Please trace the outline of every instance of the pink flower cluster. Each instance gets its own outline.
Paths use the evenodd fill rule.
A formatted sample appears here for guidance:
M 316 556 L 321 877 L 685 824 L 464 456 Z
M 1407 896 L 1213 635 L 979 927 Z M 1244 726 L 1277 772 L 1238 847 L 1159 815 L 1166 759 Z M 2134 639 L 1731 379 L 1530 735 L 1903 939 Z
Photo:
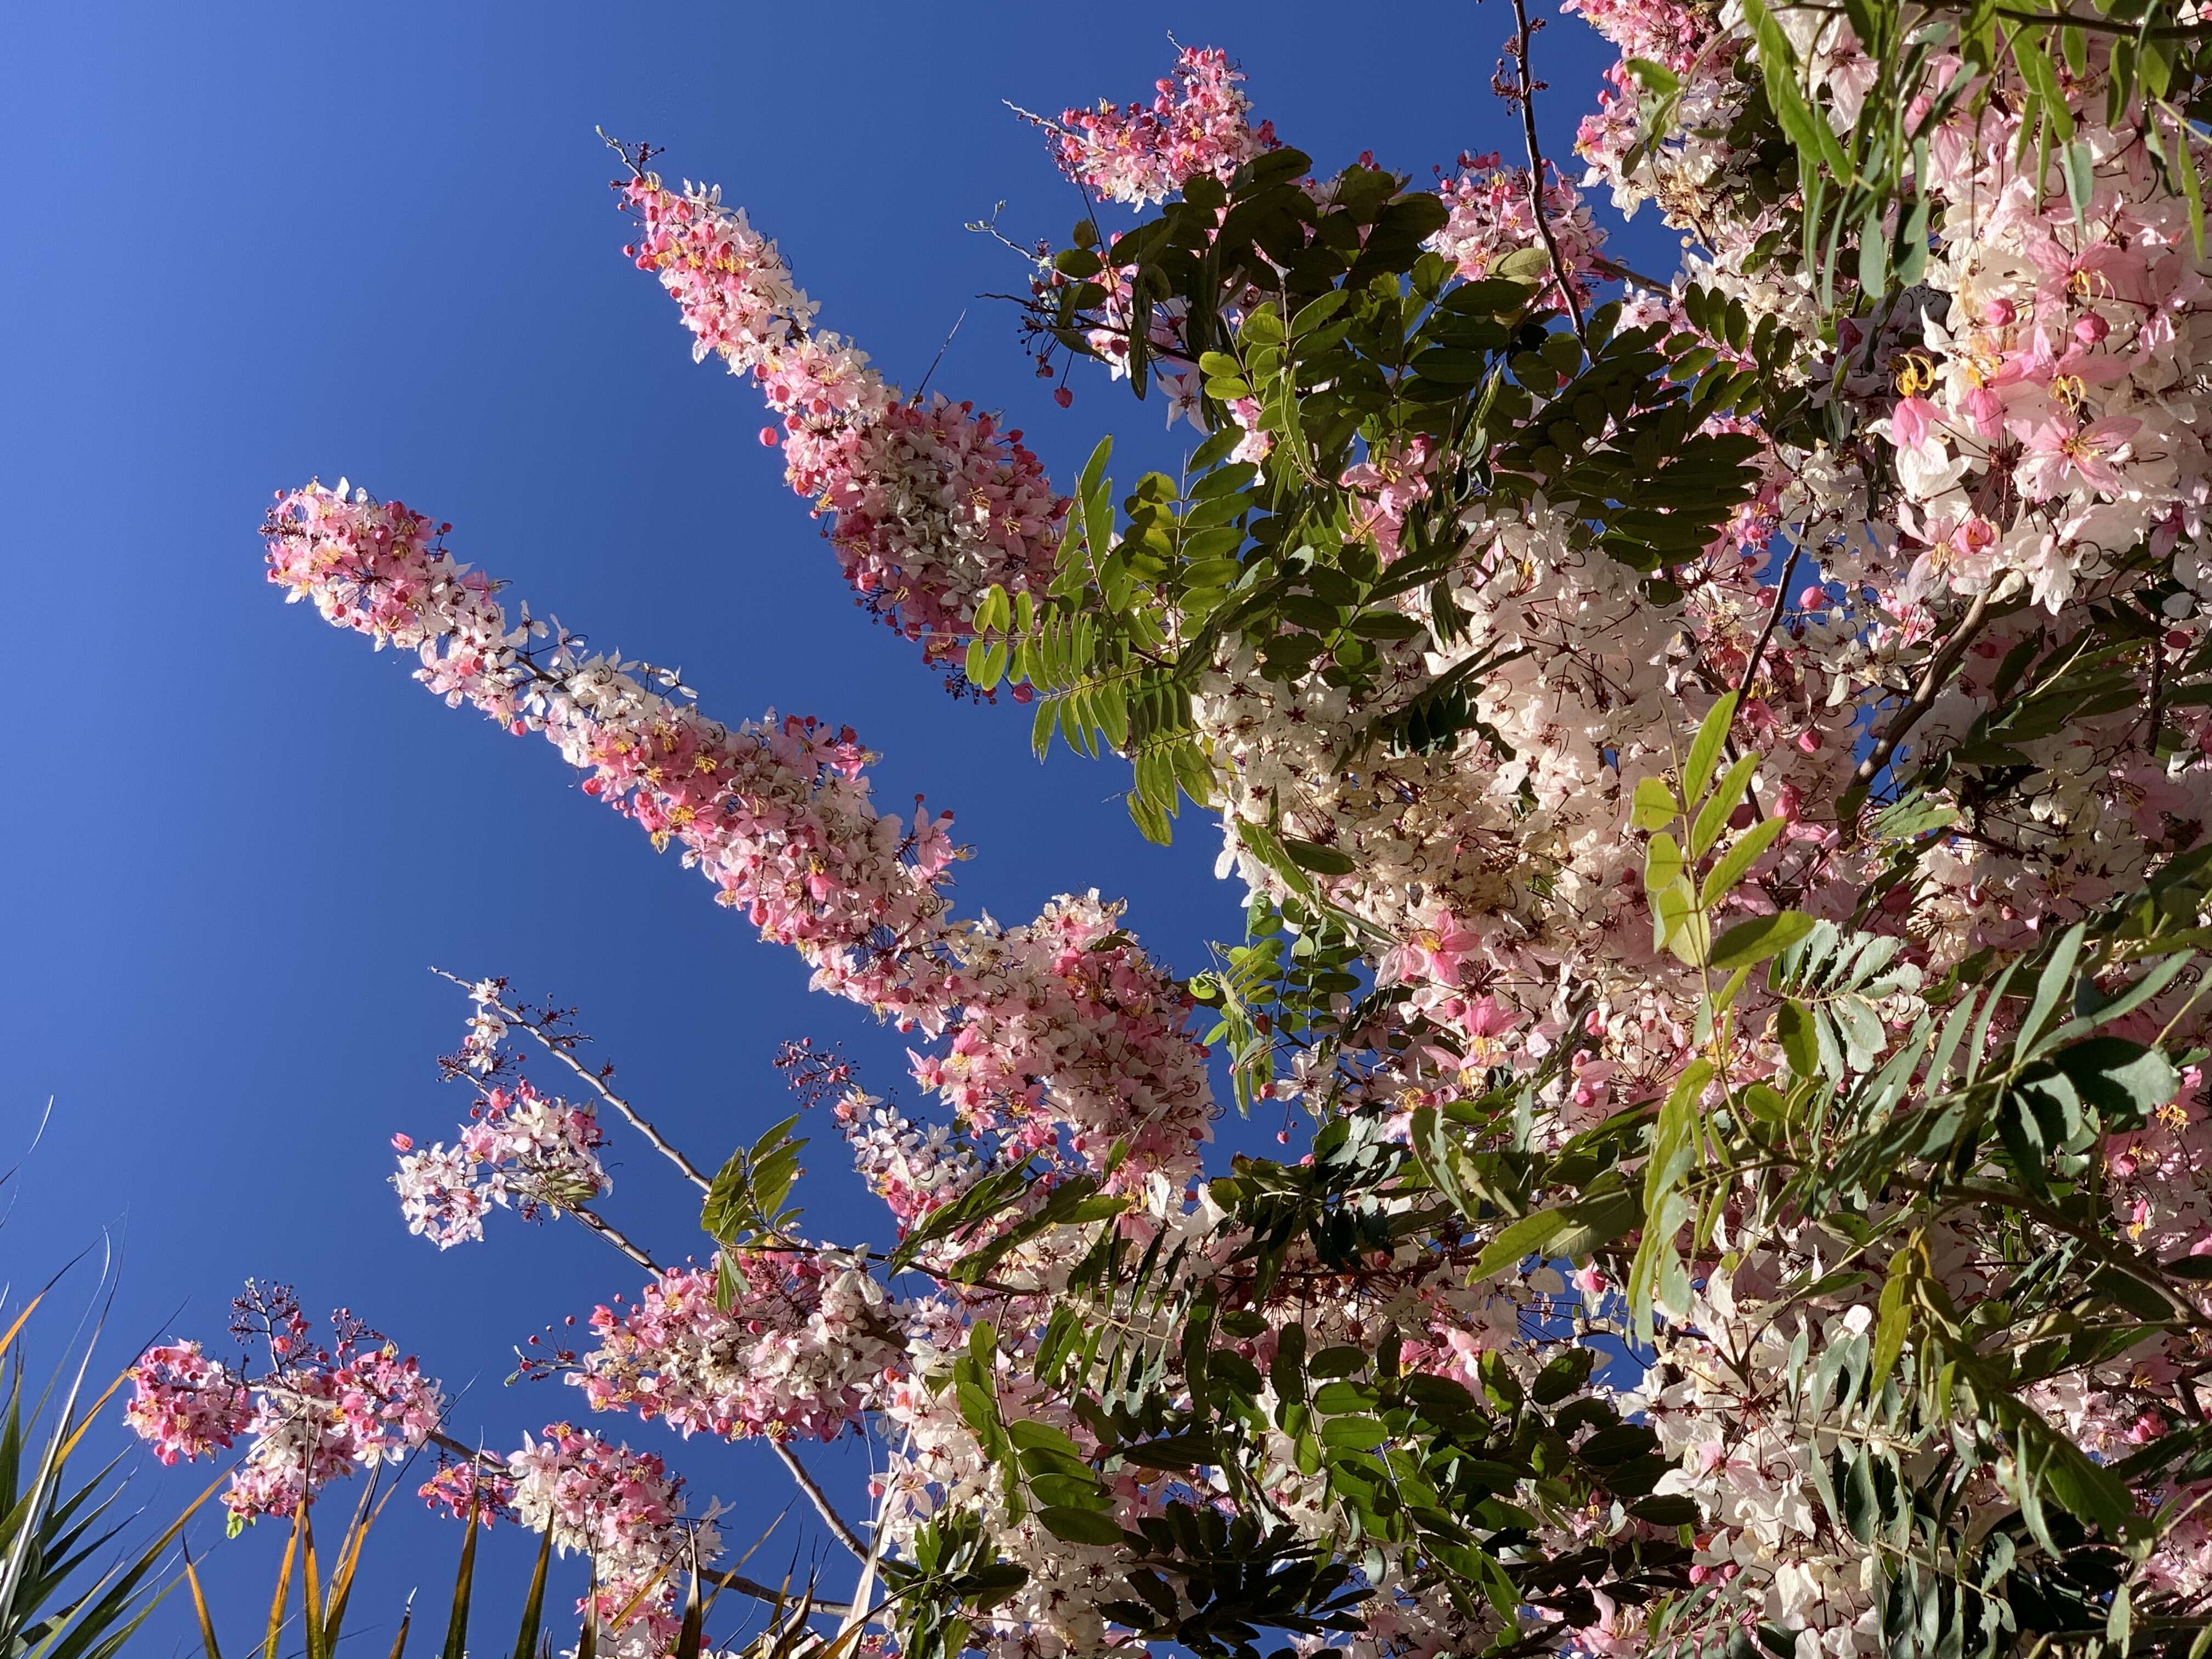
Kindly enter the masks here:
M 763 938 L 793 945 L 814 970 L 813 983 L 932 1035 L 957 1025 L 951 1054 L 920 1064 L 924 1079 L 980 1127 L 1021 1124 L 1020 1155 L 1054 1141 L 1065 1126 L 1078 1155 L 1098 1163 L 1116 1142 L 1127 1143 L 1133 1178 L 1151 1166 L 1189 1164 L 1212 1110 L 1203 1060 L 1174 981 L 1116 925 L 1117 910 L 1092 896 L 1057 900 L 1028 928 L 949 921 L 939 890 L 953 857 L 949 814 L 879 815 L 871 799 L 855 734 L 795 717 L 731 730 L 643 684 L 644 665 L 582 654 L 580 638 L 563 633 L 538 647 L 542 623 L 510 629 L 489 584 L 451 560 L 421 514 L 313 485 L 283 498 L 268 525 L 270 577 L 334 621 L 421 653 L 418 678 L 453 702 L 467 700 L 517 731 L 541 730 L 586 776 L 582 788 L 639 823 L 660 847 L 672 841 L 718 885 L 724 903 L 744 908 Z M 450 1196 L 474 1182 L 459 1154 L 421 1155 L 410 1179 L 428 1230 L 464 1237 L 481 1218 Z
M 612 1189 L 599 1155 L 605 1137 L 592 1108 L 543 1096 L 525 1079 L 483 1091 L 450 1151 L 441 1143 L 417 1152 L 405 1134 L 393 1138 L 401 1155 L 392 1180 L 410 1230 L 442 1248 L 483 1237 L 483 1218 L 491 1205 L 515 1206 L 526 1219 L 576 1209 Z
M 373 1351 L 346 1352 L 279 1371 L 258 1384 L 256 1410 L 246 1429 L 255 1437 L 224 1501 L 234 1515 L 249 1519 L 263 1514 L 289 1514 L 306 1494 L 362 1467 L 400 1461 L 428 1441 L 441 1422 L 445 1403 L 434 1381 L 421 1375 L 417 1360 L 386 1345 Z
M 601 1304 L 590 1320 L 600 1342 L 572 1376 L 595 1410 L 635 1409 L 645 1421 L 661 1417 L 685 1436 L 702 1431 L 724 1437 L 800 1435 L 830 1440 L 854 1423 L 876 1396 L 881 1377 L 902 1366 L 905 1354 L 899 1314 L 859 1259 L 837 1251 L 749 1250 L 732 1252 L 725 1258 L 739 1286 L 732 1308 L 718 1309 L 714 1268 L 665 1271 L 626 1311 Z
M 1948 202 L 1992 204 L 1973 220 L 1973 236 L 1950 239 L 1936 272 L 1954 292 L 1947 318 L 1924 325 L 1925 352 L 1899 355 L 1887 387 L 1899 393 L 1886 424 L 1906 501 L 1898 523 L 1917 555 L 1902 592 L 1914 602 L 1944 592 L 1973 596 L 2008 581 L 2056 613 L 2081 585 L 2109 572 L 2145 538 L 2155 556 L 2197 538 L 2212 489 L 2212 461 L 2199 434 L 2208 404 L 2191 371 L 2189 342 L 2212 309 L 2212 286 L 2191 247 L 2185 205 L 2158 188 L 2156 170 L 2138 143 L 2114 133 L 2094 140 L 2103 157 L 2087 213 L 2079 216 L 2060 187 L 2034 188 L 2033 170 L 2005 145 L 1955 119 L 1933 147 L 1927 187 Z M 2185 556 L 2177 574 L 2191 586 L 2208 586 L 2203 560 Z
M 1358 527 L 1375 539 L 1378 552 L 1386 564 L 1398 556 L 1401 531 L 1408 512 L 1431 494 L 1427 471 L 1432 460 L 1431 440 L 1418 434 L 1395 449 L 1369 453 L 1366 458 L 1346 470 L 1339 482 L 1356 497 Z
M 1745 45 L 1719 27 L 1720 9 L 1681 0 L 1563 0 L 1562 11 L 1581 14 L 1621 55 L 1604 70 L 1595 111 L 1581 118 L 1575 150 L 1591 164 L 1583 183 L 1610 182 L 1615 205 L 1632 214 L 1648 197 L 1668 193 L 1661 175 L 1702 182 L 1727 169 L 1735 159 L 1718 134 L 1741 104 L 1734 69 Z M 1657 64 L 1678 77 L 1680 90 L 1674 131 L 1648 143 L 1642 120 L 1644 95 L 1630 64 L 1635 59 Z M 1747 228 L 1747 246 L 1764 228 L 1730 222 L 1723 233 L 1732 237 Z M 1670 209 L 1691 194 L 1677 185 Z M 1705 136 L 1686 143 L 1681 135 L 1692 130 Z
M 228 1449 L 252 1419 L 253 1408 L 249 1389 L 228 1366 L 205 1357 L 198 1342 L 193 1341 L 150 1347 L 141 1356 L 131 1374 L 134 1395 L 125 1411 L 126 1420 L 164 1465 L 195 1460 L 218 1449 Z
M 742 211 L 722 208 L 717 191 L 687 188 L 679 196 L 647 173 L 617 185 L 640 223 L 640 239 L 625 250 L 641 268 L 657 272 L 695 338 L 695 358 L 719 354 L 734 372 L 752 374 L 781 423 L 762 429 L 763 443 L 784 445 L 789 483 L 830 519 L 830 540 L 860 600 L 939 660 L 957 648 L 977 598 L 994 583 L 1017 589 L 1050 574 L 1066 504 L 1046 481 L 1040 461 L 994 416 L 942 398 L 902 399 L 847 341 L 812 328 L 815 308 L 796 288 L 774 244 L 752 231 Z
M 823 986 L 906 1020 L 935 1016 L 943 976 L 927 962 L 928 922 L 942 907 L 935 890 L 949 856 L 948 817 L 917 813 L 914 828 L 876 811 L 861 775 L 864 755 L 854 733 L 795 717 L 732 729 L 705 719 L 690 704 L 663 696 L 636 677 L 645 665 L 581 653 L 580 639 L 566 635 L 532 650 L 542 623 L 511 629 L 490 588 L 433 543 L 429 521 L 398 503 L 380 504 L 313 484 L 282 498 L 268 525 L 270 579 L 317 604 L 327 618 L 422 653 L 419 678 L 455 703 L 466 700 L 518 731 L 541 730 L 586 777 L 582 788 L 636 821 L 662 847 L 672 840 L 718 886 L 723 903 L 744 908 L 764 937 L 798 947 Z
M 206 1357 L 197 1341 L 149 1347 L 129 1373 L 134 1391 L 125 1419 L 164 1464 L 198 1460 L 248 1435 L 248 1449 L 223 1501 L 237 1522 L 294 1511 L 304 1497 L 359 1467 L 399 1461 L 429 1440 L 438 1429 L 445 1403 L 435 1382 L 422 1375 L 418 1363 L 343 1312 L 334 1316 L 335 1340 L 327 1348 L 308 1340 L 309 1325 L 288 1292 L 249 1286 L 234 1332 L 266 1338 L 271 1369 L 256 1378 Z
M 1066 175 L 1116 202 L 1141 206 L 1177 192 L 1185 180 L 1202 175 L 1224 179 L 1251 158 L 1278 146 L 1272 123 L 1249 124 L 1248 100 L 1239 88 L 1244 77 L 1218 48 L 1183 48 L 1171 76 L 1160 79 L 1150 108 L 1133 103 L 1121 109 L 1103 100 L 1095 110 L 1066 110 L 1055 127 L 1057 159 Z
M 417 1493 L 433 1510 L 441 1510 L 454 1519 L 467 1519 L 472 1511 L 478 1524 L 489 1527 L 500 1518 L 511 1516 L 515 1485 L 511 1476 L 479 1458 L 449 1462 L 418 1487 Z
M 1126 1152 L 1125 1178 L 1134 1180 L 1154 1170 L 1181 1176 L 1194 1170 L 1200 1143 L 1209 1138 L 1212 1098 L 1203 1049 L 1190 1037 L 1188 994 L 1119 927 L 1120 909 L 1093 893 L 1056 898 L 1030 926 L 975 933 L 964 954 L 965 1015 L 945 1054 L 912 1056 L 915 1079 L 945 1099 L 969 1125 L 1000 1134 L 1000 1156 L 1010 1162 L 1062 1150 L 1092 1169 L 1102 1168 L 1117 1145 Z
M 513 1508 L 525 1526 L 551 1534 L 561 1553 L 581 1553 L 592 1560 L 597 1584 L 590 1607 L 625 1659 L 664 1652 L 678 1630 L 674 1589 L 681 1577 L 715 1559 L 720 1544 L 710 1518 L 688 1520 L 684 1516 L 680 1479 L 671 1476 L 659 1456 L 629 1450 L 564 1423 L 551 1425 L 507 1459 Z
M 1627 58 L 1638 58 L 1662 64 L 1679 75 L 1689 69 L 1713 31 L 1711 15 L 1683 0 L 1562 0 L 1559 10 L 1567 15 L 1579 15 Z
M 964 1139 L 946 1124 L 920 1125 L 880 1099 L 851 1089 L 837 1101 L 833 1111 L 861 1176 L 904 1231 L 967 1190 L 988 1169 Z
M 1487 277 L 1505 254 L 1544 246 L 1534 216 L 1528 168 L 1504 165 L 1497 153 L 1460 155 L 1456 177 L 1441 181 L 1438 194 L 1450 212 L 1447 222 L 1425 246 L 1450 260 L 1460 276 L 1471 281 Z M 1605 233 L 1595 222 L 1577 188 L 1547 163 L 1543 197 L 1545 215 L 1577 303 L 1587 307 L 1592 297 L 1592 272 L 1605 242 Z M 1557 275 L 1547 284 L 1546 295 L 1558 303 Z

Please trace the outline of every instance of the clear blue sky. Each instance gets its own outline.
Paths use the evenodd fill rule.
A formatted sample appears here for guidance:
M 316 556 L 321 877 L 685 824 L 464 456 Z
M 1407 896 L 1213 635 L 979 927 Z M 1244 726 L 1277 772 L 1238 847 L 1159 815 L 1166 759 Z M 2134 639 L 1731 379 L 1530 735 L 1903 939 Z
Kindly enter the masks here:
M 0 820 L 0 1163 L 12 1160 L 50 1096 L 55 1114 L 0 1238 L 0 1277 L 24 1287 L 109 1229 L 125 1249 L 112 1357 L 171 1331 L 219 1336 L 228 1297 L 248 1273 L 295 1280 L 310 1310 L 349 1304 L 462 1393 L 456 1431 L 504 1444 L 573 1406 L 556 1385 L 502 1389 L 514 1342 L 635 1282 L 634 1269 L 576 1230 L 493 1224 L 489 1243 L 442 1255 L 403 1232 L 386 1178 L 393 1130 L 447 1137 L 467 1098 L 434 1079 L 465 1008 L 430 963 L 575 1002 L 630 1091 L 704 1160 L 789 1110 L 769 1057 L 787 1036 L 842 1042 L 878 1089 L 902 1082 L 899 1047 L 843 1005 L 807 996 L 795 957 L 757 943 L 695 876 L 584 796 L 545 744 L 506 738 L 264 586 L 256 526 L 274 489 L 340 474 L 453 522 L 455 550 L 602 643 L 684 667 L 717 716 L 801 711 L 852 724 L 879 751 L 878 799 L 950 805 L 979 856 L 960 871 L 963 902 L 1017 918 L 1068 887 L 1125 895 L 1141 937 L 1187 970 L 1239 924 L 1204 826 L 1165 853 L 1140 842 L 1116 803 L 1117 769 L 1028 756 L 1026 713 L 951 704 L 906 646 L 855 611 L 804 507 L 784 489 L 750 389 L 691 361 L 672 304 L 627 262 L 595 127 L 666 148 L 666 172 L 719 181 L 781 245 L 823 315 L 910 385 L 968 307 L 933 386 L 1005 409 L 1064 479 L 1109 422 L 1164 459 L 1158 416 L 1086 377 L 1063 415 L 1018 349 L 1012 313 L 974 296 L 1020 280 L 1005 250 L 961 228 L 999 204 L 1016 239 L 1064 234 L 1077 204 L 1004 98 L 1036 108 L 1147 95 L 1177 37 L 1241 58 L 1257 109 L 1331 171 L 1364 149 L 1412 173 L 1516 139 L 1487 83 L 1511 16 L 1502 5 L 1230 7 L 769 6 L 19 4 L 0 20 L 0 80 L 13 133 L 9 251 L 0 274 L 0 465 L 15 772 Z M 1604 58 L 1574 19 L 1539 38 L 1547 144 L 1562 157 Z M 627 1147 L 611 1212 L 672 1258 L 693 1248 L 687 1196 Z M 787 1496 L 766 1454 L 700 1448 L 680 1463 L 736 1504 L 742 1543 Z M 386 1618 L 396 1588 L 445 1572 L 455 1528 L 398 1528 L 363 1625 Z M 822 1125 L 809 1192 L 822 1232 L 882 1238 Z M 274 1565 L 266 1536 L 218 1551 L 217 1578 L 240 1610 Z M 510 1540 L 486 1559 L 498 1583 L 526 1571 Z M 659 1428 L 605 1422 L 634 1443 L 678 1450 Z

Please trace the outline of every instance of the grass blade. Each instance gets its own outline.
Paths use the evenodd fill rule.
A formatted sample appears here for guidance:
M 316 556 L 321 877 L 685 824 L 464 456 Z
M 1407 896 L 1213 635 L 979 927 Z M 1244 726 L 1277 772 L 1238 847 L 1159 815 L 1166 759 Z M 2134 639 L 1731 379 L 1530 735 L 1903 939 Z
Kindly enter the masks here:
M 541 1540 L 514 1650 L 514 1659 L 532 1659 L 541 1626 L 544 1595 L 553 1543 L 553 1531 L 550 1523 Z
M 574 1659 L 596 1659 L 596 1641 L 599 1621 L 597 1614 L 597 1575 L 595 1561 L 589 1574 L 582 1620 Z
M 337 1644 L 343 1618 L 368 1534 L 395 1487 L 386 1489 L 380 1499 L 377 1492 L 383 1472 L 380 1467 L 374 1470 L 344 1536 L 323 1618 L 325 1641 L 334 1652 Z
M 293 1528 L 288 1539 L 268 1618 L 263 1649 L 263 1659 L 278 1659 L 279 1642 L 300 1538 L 300 1528 L 296 1516 Z
M 694 1570 L 690 1576 L 681 1626 L 672 1659 L 699 1659 L 703 1640 L 703 1613 L 699 1593 L 699 1580 L 694 1562 Z
M 388 1659 L 403 1659 L 411 1623 L 412 1597 L 411 1592 L 404 1608 L 403 1613 Z
M 8 1353 L 32 1314 L 43 1300 L 44 1291 L 31 1298 L 3 1334 L 0 1334 L 0 1357 L 3 1357 Z
M 206 1659 L 221 1659 L 220 1650 L 212 1621 L 201 1584 L 188 1551 L 183 1552 L 183 1564 L 204 1644 Z
M 472 1592 L 473 1571 L 477 1538 L 477 1500 L 472 1496 L 465 1520 L 465 1535 L 457 1571 L 452 1607 L 443 1652 L 443 1659 L 466 1659 L 466 1632 Z
M 299 1521 L 302 1540 L 303 1613 L 307 1659 L 328 1659 L 324 1631 L 321 1579 L 312 1525 L 312 1514 L 305 1492 L 301 1500 Z

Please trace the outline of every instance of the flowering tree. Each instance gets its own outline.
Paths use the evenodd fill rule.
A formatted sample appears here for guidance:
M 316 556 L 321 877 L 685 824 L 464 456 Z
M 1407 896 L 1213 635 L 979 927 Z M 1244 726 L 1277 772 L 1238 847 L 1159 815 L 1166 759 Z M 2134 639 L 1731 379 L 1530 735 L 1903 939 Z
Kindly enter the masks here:
M 1152 102 L 1041 123 L 1097 210 L 1038 262 L 1024 315 L 1042 373 L 1095 362 L 1195 428 L 1188 467 L 1115 488 L 1103 445 L 1062 495 L 1017 433 L 969 404 L 900 394 L 817 314 L 745 215 L 625 154 L 632 258 L 674 298 L 696 346 L 756 383 L 784 462 L 861 600 L 961 690 L 1035 705 L 1036 745 L 1125 759 L 1136 826 L 1164 840 L 1185 803 L 1217 817 L 1249 927 L 1212 972 L 1179 980 L 1091 893 L 1012 927 L 957 912 L 949 814 L 879 811 L 853 732 L 810 719 L 720 724 L 666 672 L 591 653 L 448 551 L 442 524 L 341 483 L 283 495 L 267 525 L 270 579 L 335 623 L 413 654 L 430 690 L 532 734 L 838 994 L 912 1034 L 927 1115 L 906 1117 L 811 1045 L 786 1056 L 890 1212 L 874 1246 L 832 1249 L 799 1231 L 794 1118 L 696 1166 L 579 1056 L 573 1027 L 485 980 L 453 1073 L 480 1094 L 452 1146 L 398 1143 L 407 1224 L 443 1248 L 477 1237 L 494 1207 L 575 1216 L 638 1261 L 643 1291 L 591 1317 L 592 1346 L 544 1356 L 585 1407 L 770 1444 L 856 1557 L 834 1641 L 935 1659 L 971 1648 L 1042 1656 L 1163 1640 L 1203 1655 L 1676 1650 L 1777 1656 L 2204 1649 L 2212 1625 L 2212 1187 L 2197 948 L 2212 913 L 2212 359 L 2201 196 L 2206 29 L 2193 7 L 1575 0 L 1622 56 L 1577 150 L 1622 211 L 1650 204 L 1689 245 L 1664 281 L 1617 264 L 1581 191 L 1538 152 L 1529 21 L 1519 5 L 1498 83 L 1525 161 L 1470 156 L 1427 190 L 1364 159 L 1328 177 L 1251 115 L 1227 58 L 1186 50 Z M 434 1386 L 350 1330 L 311 1351 L 287 1305 L 258 1380 L 183 1344 L 147 1355 L 131 1419 L 169 1456 L 252 1439 L 233 1510 L 288 1509 L 344 1467 L 437 1440 L 453 1455 L 426 1490 L 464 1515 L 508 1514 L 590 1557 L 602 1639 L 638 1654 L 679 1643 L 678 1578 L 735 1583 L 659 1461 L 564 1423 L 502 1460 L 440 1439 Z M 667 1269 L 603 1213 L 602 1114 L 645 1136 L 699 1188 L 711 1266 Z M 1316 1125 L 1309 1156 L 1206 1168 L 1218 1054 L 1236 1099 L 1292 1103 Z M 890 1449 L 862 1523 L 812 1483 L 793 1444 L 868 1431 Z M 557 1100 L 521 1074 L 530 1050 L 577 1085 Z

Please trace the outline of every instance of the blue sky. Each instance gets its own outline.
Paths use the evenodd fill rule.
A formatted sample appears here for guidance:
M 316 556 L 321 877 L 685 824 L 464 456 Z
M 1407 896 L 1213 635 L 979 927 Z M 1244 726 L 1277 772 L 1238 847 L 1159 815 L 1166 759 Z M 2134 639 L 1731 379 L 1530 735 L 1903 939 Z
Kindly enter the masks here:
M 442 1255 L 403 1232 L 386 1177 L 393 1130 L 447 1137 L 467 1098 L 434 1079 L 466 1008 L 432 963 L 576 1004 L 630 1092 L 704 1162 L 792 1109 L 769 1061 L 786 1037 L 841 1042 L 879 1089 L 902 1082 L 900 1045 L 845 1006 L 807 996 L 795 957 L 757 943 L 699 880 L 582 794 L 545 744 L 506 738 L 264 586 L 256 526 L 275 489 L 340 474 L 453 522 L 455 550 L 599 642 L 684 668 L 710 712 L 733 720 L 773 708 L 850 723 L 879 752 L 878 799 L 951 806 L 978 857 L 960 870 L 962 902 L 1011 919 L 1066 888 L 1125 896 L 1139 934 L 1186 971 L 1240 925 L 1203 825 L 1164 852 L 1139 839 L 1116 802 L 1117 769 L 1029 756 L 1025 711 L 951 704 L 907 646 L 856 612 L 805 508 L 784 489 L 750 389 L 691 361 L 672 303 L 627 263 L 596 127 L 666 148 L 665 172 L 718 180 L 780 244 L 823 314 L 910 385 L 967 309 L 932 386 L 1005 410 L 1063 479 L 1109 424 L 1148 459 L 1173 456 L 1157 412 L 1082 376 L 1064 414 L 1018 350 L 1011 310 L 975 297 L 1020 283 L 1012 256 L 962 226 L 994 210 L 1016 240 L 1065 234 L 1079 204 L 1002 99 L 1039 108 L 1146 95 L 1179 40 L 1226 46 L 1247 68 L 1256 108 L 1330 171 L 1365 149 L 1407 172 L 1516 141 L 1488 80 L 1511 16 L 1503 6 L 1013 8 L 851 4 L 803 9 L 733 3 L 637 8 L 558 4 L 10 7 L 0 24 L 0 78 L 14 132 L 12 257 L 0 264 L 0 458 L 17 771 L 0 818 L 0 1164 L 55 1104 L 0 1239 L 0 1276 L 22 1288 L 107 1231 L 124 1250 L 112 1357 L 173 1331 L 216 1337 L 246 1275 L 294 1280 L 310 1309 L 349 1304 L 463 1394 L 456 1428 L 504 1443 L 573 1406 L 556 1385 L 503 1389 L 514 1342 L 634 1284 L 635 1270 L 577 1230 L 494 1224 L 488 1243 Z M 1562 156 L 1606 58 L 1571 18 L 1539 38 L 1547 144 Z M 735 1501 L 740 1543 L 772 1522 L 787 1492 L 764 1452 L 693 1447 L 678 1460 L 701 1489 Z M 686 1194 L 626 1148 L 611 1212 L 672 1258 L 693 1248 Z M 364 1626 L 445 1571 L 454 1531 L 410 1520 L 394 1529 Z M 823 1125 L 806 1195 L 821 1232 L 881 1239 Z M 240 1610 L 274 1565 L 265 1536 L 216 1552 L 215 1582 Z M 526 1572 L 526 1550 L 508 1540 L 485 1563 L 497 1583 Z M 787 1528 L 754 1564 L 780 1566 L 805 1540 Z M 851 1452 L 813 1454 L 832 1480 L 858 1478 Z M 1648 222 L 1627 252 L 1664 265 Z M 629 1424 L 630 1441 L 675 1454 L 670 1437 Z

